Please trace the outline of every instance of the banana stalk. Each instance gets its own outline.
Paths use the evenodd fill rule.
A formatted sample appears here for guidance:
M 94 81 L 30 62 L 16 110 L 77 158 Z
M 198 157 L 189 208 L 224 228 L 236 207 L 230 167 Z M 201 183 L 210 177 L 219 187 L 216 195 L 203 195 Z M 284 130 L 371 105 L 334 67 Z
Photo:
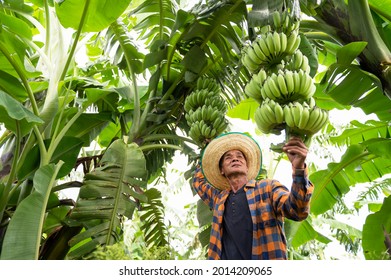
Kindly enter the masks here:
M 382 72 L 387 71 L 391 62 L 391 53 L 387 46 L 380 35 L 377 29 L 371 14 L 370 8 L 367 0 L 356 0 L 352 1 L 348 1 L 349 16 L 350 18 L 349 22 L 351 27 L 351 32 L 356 38 L 360 38 L 368 43 L 367 50 L 374 59 L 371 61 L 380 61 L 380 65 L 378 65 Z

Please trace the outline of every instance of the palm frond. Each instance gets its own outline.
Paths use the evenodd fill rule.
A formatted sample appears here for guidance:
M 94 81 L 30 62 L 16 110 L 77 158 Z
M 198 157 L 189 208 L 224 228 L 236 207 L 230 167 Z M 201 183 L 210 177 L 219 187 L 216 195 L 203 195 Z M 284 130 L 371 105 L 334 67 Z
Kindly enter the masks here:
M 147 15 L 133 28 L 137 31 L 141 32 L 141 38 L 147 41 L 151 46 L 158 40 L 167 39 L 170 35 L 173 26 L 174 26 L 177 8 L 175 2 L 170 0 L 146 0 L 138 7 L 132 12 L 132 15 L 140 16 L 141 15 Z
M 147 197 L 147 201 L 142 204 L 140 219 L 143 224 L 140 229 L 144 232 L 144 238 L 147 246 L 151 246 L 162 247 L 168 245 L 168 231 L 164 221 L 165 212 L 164 211 L 164 206 L 161 200 L 162 198 L 160 191 L 154 188 L 152 188 L 143 193 Z
M 361 208 L 363 206 L 367 205 L 370 211 L 375 212 L 374 208 L 375 209 L 378 210 L 381 205 L 380 199 L 383 195 L 388 196 L 391 192 L 391 178 L 387 178 L 378 182 L 373 182 L 361 192 L 359 194 L 357 200 L 356 200 L 354 205 L 357 210 Z

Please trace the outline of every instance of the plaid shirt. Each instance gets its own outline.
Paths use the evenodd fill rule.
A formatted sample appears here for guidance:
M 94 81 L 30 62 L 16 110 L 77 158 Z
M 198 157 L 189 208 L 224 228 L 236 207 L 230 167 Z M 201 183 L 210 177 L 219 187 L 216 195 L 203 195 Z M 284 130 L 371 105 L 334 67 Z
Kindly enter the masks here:
M 286 241 L 283 223 L 285 217 L 297 221 L 305 220 L 309 213 L 309 205 L 314 186 L 308 179 L 308 169 L 294 171 L 291 192 L 277 180 L 265 179 L 257 181 L 251 180 L 244 186 L 253 223 L 253 240 L 252 259 L 287 259 L 286 246 Z M 193 186 L 201 198 L 213 211 L 213 216 L 208 253 L 208 259 L 220 259 L 222 251 L 223 217 L 226 200 L 231 190 L 219 190 L 213 187 L 206 181 L 199 165 L 197 167 L 193 181 Z

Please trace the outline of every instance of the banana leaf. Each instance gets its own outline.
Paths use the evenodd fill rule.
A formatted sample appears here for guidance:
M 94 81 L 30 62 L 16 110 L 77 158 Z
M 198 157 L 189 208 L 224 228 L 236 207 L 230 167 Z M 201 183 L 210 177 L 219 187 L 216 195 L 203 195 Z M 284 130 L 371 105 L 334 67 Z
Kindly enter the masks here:
M 321 170 L 311 174 L 309 179 L 315 184 L 314 192 L 311 201 L 311 212 L 316 215 L 321 214 L 332 208 L 334 204 L 341 200 L 346 193 L 348 193 L 351 187 L 358 183 L 370 182 L 391 172 L 391 168 L 388 158 L 379 152 L 389 147 L 389 141 L 380 139 L 377 143 L 370 142 L 366 145 L 364 144 L 356 144 L 350 145 L 345 153 L 342 157 L 339 163 L 329 163 L 327 169 Z M 382 146 L 385 148 L 378 147 L 374 149 L 374 145 Z M 379 154 L 372 153 L 368 151 L 368 146 L 370 150 Z
M 40 243 L 42 236 L 42 231 L 47 205 L 52 187 L 54 186 L 58 171 L 61 167 L 62 161 L 56 165 L 52 164 L 44 166 L 38 169 L 33 179 L 34 192 L 22 201 L 18 206 L 8 226 L 3 243 L 1 254 L 1 259 L 6 260 L 37 260 L 39 253 Z
M 331 240 L 315 230 L 313 226 L 312 216 L 309 216 L 306 220 L 299 222 L 291 220 L 285 219 L 284 225 L 288 246 L 292 246 L 295 249 L 309 241 L 315 239 L 325 244 L 331 242 Z
M 99 32 L 106 28 L 122 14 L 130 4 L 131 0 L 82 0 L 84 1 L 76 0 L 69 0 L 65 1 L 56 1 L 55 6 L 57 15 L 62 25 L 67 28 L 72 28 L 77 30 L 81 21 L 83 16 L 85 17 L 85 22 L 83 28 L 83 32 Z M 86 15 L 82 15 L 87 4 L 90 6 L 88 6 Z
M 91 252 L 99 246 L 111 245 L 118 241 L 122 231 L 122 224 L 126 218 L 131 219 L 134 211 L 139 205 L 139 201 L 147 201 L 146 197 L 143 193 L 142 189 L 146 187 L 146 179 L 147 175 L 146 162 L 143 153 L 135 143 L 127 144 L 122 140 L 116 140 L 109 147 L 103 156 L 99 166 L 90 173 L 86 174 L 83 184 L 80 189 L 79 197 L 67 223 L 72 226 L 83 226 L 84 230 L 69 241 L 72 247 L 67 257 L 70 259 L 79 259 Z
M 364 252 L 365 258 L 372 260 L 391 259 L 390 250 L 387 256 L 387 248 L 385 244 L 391 245 L 387 243 L 387 235 L 389 241 L 391 230 L 391 196 L 384 199 L 382 208 L 378 212 L 368 215 L 368 216 L 363 227 L 363 240 L 362 244 Z
M 20 127 L 22 135 L 28 134 L 27 133 L 34 125 L 43 123 L 43 121 L 31 111 L 26 108 L 19 102 L 4 92 L 0 90 L 0 117 L 1 123 L 3 123 L 5 127 L 15 133 L 16 133 L 17 129 L 17 122 Z
M 368 115 L 372 113 L 376 114 L 380 120 L 390 120 L 389 108 L 391 107 L 391 100 L 383 94 L 381 83 L 377 77 L 370 73 L 362 70 L 356 65 L 345 65 L 337 63 L 330 66 L 321 84 L 327 84 L 327 87 L 324 88 L 324 92 L 333 99 L 339 103 L 345 105 L 351 105 L 362 109 Z M 355 87 L 351 87 L 354 83 Z

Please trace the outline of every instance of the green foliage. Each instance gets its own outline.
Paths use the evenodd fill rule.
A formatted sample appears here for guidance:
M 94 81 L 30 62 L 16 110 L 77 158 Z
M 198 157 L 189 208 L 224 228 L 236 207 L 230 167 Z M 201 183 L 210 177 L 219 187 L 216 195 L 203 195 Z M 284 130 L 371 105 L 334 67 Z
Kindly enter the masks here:
M 36 259 L 38 258 L 40 245 L 40 241 L 35 238 L 37 236 L 41 236 L 45 213 L 51 190 L 55 183 L 55 179 L 62 164 L 61 162 L 56 165 L 52 164 L 41 167 L 35 174 L 33 181 L 34 183 L 34 192 L 20 203 L 19 207 L 15 211 L 7 229 L 4 239 L 1 254 L 1 259 L 5 260 Z
M 123 242 L 119 242 L 112 245 L 106 246 L 104 247 L 100 246 L 94 251 L 84 258 L 84 259 L 91 260 L 130 260 L 130 255 L 126 252 L 126 248 Z
M 83 28 L 83 32 L 96 32 L 101 31 L 106 28 L 124 12 L 132 0 L 116 0 L 94 1 L 86 0 L 82 1 L 78 0 L 68 0 L 66 1 L 55 2 L 56 13 L 62 25 L 67 28 L 72 28 L 78 30 L 80 22 L 84 22 Z M 72 17 L 68 16 L 72 14 Z
M 98 167 L 86 175 L 83 185 L 80 190 L 78 201 L 69 218 L 69 224 L 73 226 L 83 226 L 86 230 L 77 235 L 70 240 L 70 245 L 73 247 L 68 255 L 69 259 L 78 259 L 89 253 L 98 246 L 111 245 L 119 241 L 122 234 L 122 230 L 121 221 L 126 217 L 131 219 L 135 208 L 139 206 L 139 201 L 148 201 L 142 190 L 146 185 L 145 178 L 147 173 L 145 167 L 145 159 L 143 154 L 139 148 L 134 144 L 127 145 L 121 140 L 116 140 L 108 149 L 103 156 Z
M 385 259 L 383 260 L 391 259 L 390 251 L 390 247 L 391 217 L 389 214 L 391 210 L 391 197 L 385 198 L 381 209 L 377 212 L 369 215 L 366 220 L 363 230 L 363 248 L 366 259 L 374 260 Z
M 167 236 L 167 229 L 164 220 L 164 207 L 161 201 L 161 193 L 156 189 L 151 188 L 143 193 L 147 197 L 147 201 L 143 203 L 141 210 L 141 214 L 140 219 L 142 223 L 141 229 L 144 233 L 144 239 L 147 245 L 153 245 L 157 247 L 163 247 L 168 245 Z
M 143 259 L 146 260 L 172 260 L 174 259 L 173 256 L 174 255 L 171 248 L 169 248 L 169 246 L 155 246 L 148 249 L 147 250 L 144 254 Z

